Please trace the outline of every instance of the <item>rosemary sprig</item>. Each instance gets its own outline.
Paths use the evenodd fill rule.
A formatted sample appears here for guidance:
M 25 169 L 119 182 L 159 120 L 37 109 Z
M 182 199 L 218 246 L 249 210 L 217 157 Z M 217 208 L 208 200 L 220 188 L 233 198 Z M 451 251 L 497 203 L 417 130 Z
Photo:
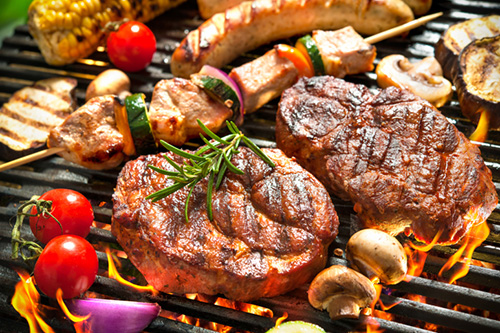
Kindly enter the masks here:
M 189 201 L 195 185 L 203 179 L 208 176 L 207 201 L 207 211 L 209 219 L 213 221 L 212 204 L 212 193 L 214 189 L 218 189 L 227 170 L 237 174 L 245 173 L 230 162 L 232 156 L 238 153 L 238 147 L 242 141 L 255 153 L 269 165 L 274 168 L 274 163 L 264 152 L 242 133 L 232 121 L 226 121 L 227 127 L 231 133 L 223 137 L 220 137 L 207 128 L 201 121 L 197 119 L 199 125 L 203 131 L 211 140 L 207 139 L 203 134 L 199 134 L 201 138 L 206 144 L 194 153 L 190 153 L 180 149 L 162 140 L 161 143 L 166 149 L 186 159 L 182 165 L 178 164 L 166 155 L 164 156 L 168 162 L 176 171 L 170 171 L 151 165 L 149 167 L 174 181 L 172 185 L 149 195 L 145 198 L 156 202 L 185 187 L 190 188 L 186 201 L 184 210 L 186 222 L 188 222 L 188 209 Z

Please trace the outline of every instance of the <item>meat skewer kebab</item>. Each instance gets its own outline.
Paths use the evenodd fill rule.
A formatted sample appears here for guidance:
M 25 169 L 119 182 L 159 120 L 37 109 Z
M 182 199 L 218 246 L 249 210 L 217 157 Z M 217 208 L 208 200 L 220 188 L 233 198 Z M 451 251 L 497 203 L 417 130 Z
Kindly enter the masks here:
M 99 169 L 113 168 L 120 164 L 127 156 L 131 156 L 136 152 L 131 148 L 123 150 L 129 140 L 123 140 L 130 135 L 123 136 L 117 128 L 112 110 L 120 108 L 118 101 L 101 98 L 99 102 L 89 105 L 82 106 L 80 112 L 73 115 L 74 119 L 81 117 L 78 121 L 71 121 L 82 135 L 79 142 L 70 136 L 69 131 L 64 131 L 70 142 L 63 147 L 59 137 L 63 134 L 56 131 L 52 136 L 50 148 L 33 156 L 32 155 L 0 165 L 0 172 L 24 164 L 55 154 L 59 154 L 71 161 L 90 168 Z M 155 88 L 149 114 L 151 121 L 151 126 L 157 140 L 162 139 L 174 144 L 181 145 L 189 138 L 198 137 L 199 129 L 196 125 L 196 118 L 204 117 L 200 114 L 192 113 L 187 117 L 184 111 L 194 109 L 211 111 L 205 114 L 205 122 L 209 123 L 210 130 L 218 131 L 224 125 L 224 120 L 235 114 L 225 106 L 212 100 L 204 91 L 189 80 L 178 78 L 173 79 L 160 81 Z M 435 13 L 418 19 L 366 39 L 372 43 L 396 36 L 421 25 L 443 14 Z M 244 97 L 243 101 L 251 101 L 257 99 L 263 104 L 278 96 L 282 91 L 290 86 L 298 77 L 294 74 L 293 79 L 284 84 L 280 83 L 270 89 L 271 93 L 264 94 L 260 91 L 251 92 Z M 114 139 L 110 140 L 106 135 L 99 140 L 91 140 L 89 136 L 96 128 L 100 128 L 100 134 L 106 133 L 101 130 L 106 128 Z M 172 104 L 179 103 L 171 108 L 172 112 L 168 113 L 161 112 L 164 102 Z M 104 123 L 99 123 L 92 120 L 98 118 L 95 113 L 101 113 L 106 115 Z M 97 148 L 90 143 L 99 143 L 104 155 L 88 150 Z M 244 110 L 248 113 L 256 109 L 255 105 Z M 368 54 L 368 63 L 374 59 L 374 54 Z M 288 66 L 290 71 L 297 71 L 290 62 Z M 79 156 L 84 148 L 88 157 Z M 183 119 L 184 127 L 176 123 L 179 119 Z M 348 30 L 350 35 L 356 34 L 352 29 Z M 87 141 L 91 142 L 82 146 L 81 142 Z M 253 73 L 245 77 L 255 77 Z M 89 113 L 89 107 L 95 111 Z M 213 118 L 219 119 L 213 124 Z M 218 116 L 214 117 L 214 111 Z M 242 80 L 236 81 L 241 84 Z M 179 117 L 175 118 L 176 112 Z M 264 86 L 264 90 L 269 89 Z

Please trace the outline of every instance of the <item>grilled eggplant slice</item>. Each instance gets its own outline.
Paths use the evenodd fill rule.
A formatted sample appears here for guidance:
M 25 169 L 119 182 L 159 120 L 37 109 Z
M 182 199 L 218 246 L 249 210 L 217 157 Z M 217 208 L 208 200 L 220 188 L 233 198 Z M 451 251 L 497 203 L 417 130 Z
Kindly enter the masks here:
M 477 124 L 482 112 L 489 112 L 489 129 L 500 129 L 500 34 L 493 37 L 487 37 L 473 41 L 463 49 L 459 56 L 459 65 L 454 80 L 458 98 L 463 114 L 473 122 Z
M 450 26 L 440 38 L 435 47 L 435 57 L 442 66 L 444 77 L 452 81 L 458 66 L 458 57 L 463 48 L 471 42 L 475 40 L 500 34 L 500 15 L 493 15 L 484 17 L 467 20 Z
M 30 86 L 22 88 L 13 94 L 9 100 L 2 107 L 0 111 L 0 159 L 7 161 L 32 153 L 45 147 L 47 138 L 51 129 L 63 122 L 66 117 L 76 109 L 75 89 L 78 83 L 74 78 L 57 77 L 39 81 Z

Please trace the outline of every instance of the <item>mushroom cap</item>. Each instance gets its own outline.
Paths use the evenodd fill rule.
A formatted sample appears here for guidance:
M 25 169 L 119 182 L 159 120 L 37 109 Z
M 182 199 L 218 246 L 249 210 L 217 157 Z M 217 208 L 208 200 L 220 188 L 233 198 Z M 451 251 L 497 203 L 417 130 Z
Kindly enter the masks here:
M 380 230 L 372 229 L 363 229 L 352 235 L 347 244 L 346 249 L 346 257 L 350 262 L 353 268 L 365 275 L 371 280 L 378 278 L 382 284 L 395 284 L 403 280 L 407 272 L 407 258 L 405 250 L 399 241 L 392 236 Z
M 433 57 L 427 57 L 415 63 L 411 63 L 404 55 L 395 54 L 384 57 L 379 63 L 376 69 L 377 78 L 377 82 L 380 87 L 385 88 L 389 86 L 395 86 L 403 89 L 407 89 L 416 95 L 428 101 L 436 107 L 440 107 L 451 99 L 453 92 L 451 82 L 444 78 L 442 73 L 442 69 L 438 61 Z
M 332 320 L 344 318 L 358 318 L 360 313 L 361 309 L 369 307 L 376 298 L 376 291 L 372 282 L 365 276 L 347 267 L 340 265 L 333 265 L 320 272 L 313 280 L 308 290 L 308 299 L 311 305 L 315 308 L 321 310 L 327 309 Z

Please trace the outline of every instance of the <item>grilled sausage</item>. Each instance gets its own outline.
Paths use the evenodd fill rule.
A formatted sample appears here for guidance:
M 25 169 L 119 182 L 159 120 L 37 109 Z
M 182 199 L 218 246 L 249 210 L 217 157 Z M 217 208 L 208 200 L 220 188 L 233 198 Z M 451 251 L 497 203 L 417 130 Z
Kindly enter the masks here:
M 402 0 L 357 1 L 353 0 L 305 0 L 301 1 L 289 0 L 257 0 L 244 2 L 212 17 L 187 35 L 172 55 L 171 70 L 175 76 L 186 78 L 199 71 L 204 64 L 220 67 L 229 63 L 241 54 L 275 40 L 286 38 L 306 33 L 316 29 L 329 30 L 337 29 L 350 25 L 359 33 L 365 35 L 371 35 L 408 22 L 414 18 L 412 11 Z

